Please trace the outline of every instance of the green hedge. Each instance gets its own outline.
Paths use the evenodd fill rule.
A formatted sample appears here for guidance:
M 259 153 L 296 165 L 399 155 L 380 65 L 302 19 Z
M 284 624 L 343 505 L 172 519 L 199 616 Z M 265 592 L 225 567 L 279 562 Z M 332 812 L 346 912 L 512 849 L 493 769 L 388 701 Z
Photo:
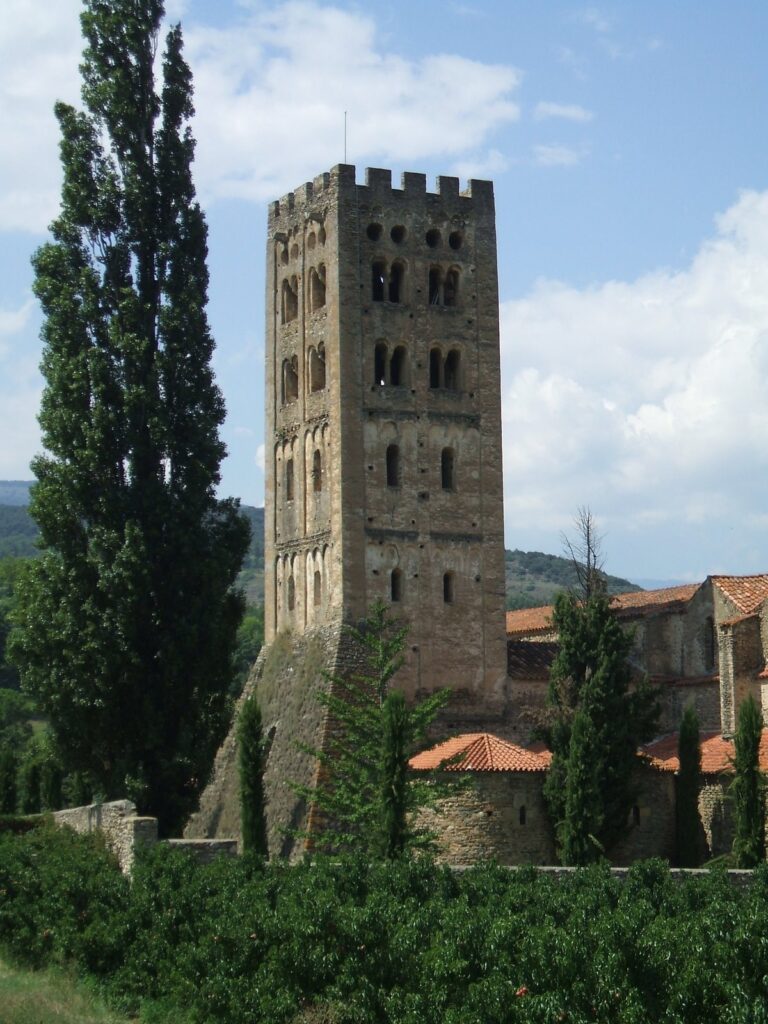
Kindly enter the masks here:
M 74 963 L 80 972 L 98 980 L 116 1005 L 135 1013 L 144 999 L 144 1019 L 203 1024 L 310 1024 L 505 1024 L 509 1022 L 709 1022 L 764 1024 L 768 1021 L 768 871 L 761 867 L 747 890 L 736 889 L 721 872 L 677 884 L 660 861 L 637 865 L 623 884 L 601 868 L 587 869 L 561 881 L 529 870 L 510 871 L 487 864 L 458 875 L 426 861 L 370 866 L 357 861 L 265 865 L 256 859 L 226 860 L 200 868 L 185 854 L 160 846 L 140 859 L 131 885 L 119 874 L 110 856 L 94 842 L 64 831 L 39 830 L 26 836 L 0 836 L 0 946 L 20 964 Z

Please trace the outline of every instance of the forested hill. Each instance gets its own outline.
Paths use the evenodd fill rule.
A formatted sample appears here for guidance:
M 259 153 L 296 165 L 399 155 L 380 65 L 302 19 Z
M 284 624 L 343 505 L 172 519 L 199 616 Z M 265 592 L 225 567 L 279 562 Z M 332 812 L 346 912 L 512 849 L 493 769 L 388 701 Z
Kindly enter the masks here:
M 576 585 L 577 581 L 571 560 L 560 556 L 515 550 L 505 552 L 507 608 L 531 607 L 551 603 L 558 591 Z M 35 542 L 38 532 L 25 507 L 27 501 L 30 482 L 16 481 L 0 481 L 0 557 L 34 557 L 37 552 Z M 245 591 L 249 604 L 260 604 L 263 600 L 264 544 L 264 509 L 242 504 L 241 510 L 251 524 L 251 543 L 238 581 Z M 607 575 L 609 593 L 617 593 L 643 589 L 626 580 Z
M 556 594 L 562 590 L 578 587 L 578 579 L 572 562 L 569 558 L 537 552 L 507 551 L 505 555 L 507 609 L 535 607 L 552 603 Z M 614 594 L 638 591 L 644 589 L 624 579 L 605 574 L 608 592 Z

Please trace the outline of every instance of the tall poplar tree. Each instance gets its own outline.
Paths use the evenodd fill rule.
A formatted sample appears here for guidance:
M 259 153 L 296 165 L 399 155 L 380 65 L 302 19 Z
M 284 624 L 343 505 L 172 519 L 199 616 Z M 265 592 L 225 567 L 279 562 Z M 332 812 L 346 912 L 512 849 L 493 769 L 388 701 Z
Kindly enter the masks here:
M 702 827 L 699 815 L 698 802 L 701 771 L 701 754 L 698 716 L 692 704 L 685 707 L 681 721 L 678 744 L 679 771 L 676 780 L 676 792 L 675 811 L 677 864 L 681 867 L 690 868 L 698 867 L 701 860 L 701 848 L 700 835 Z
M 45 453 L 35 459 L 30 511 L 41 529 L 43 556 L 34 562 L 19 589 L 20 623 L 11 646 L 25 685 L 46 712 L 66 767 L 87 775 L 94 790 L 108 797 L 132 795 L 143 812 L 157 814 L 164 832 L 178 828 L 200 789 L 226 725 L 233 645 L 243 602 L 232 586 L 247 545 L 248 529 L 233 500 L 219 501 L 214 494 L 225 449 L 218 433 L 225 409 L 210 366 L 214 346 L 207 320 L 207 229 L 190 174 L 195 144 L 188 124 L 193 113 L 191 73 L 183 58 L 180 26 L 167 32 L 159 91 L 154 70 L 163 10 L 162 0 L 85 0 L 81 21 L 86 44 L 81 67 L 83 110 L 58 102 L 63 180 L 60 214 L 51 226 L 52 238 L 34 255 L 35 290 L 44 311 L 42 369 L 46 383 L 39 417 Z

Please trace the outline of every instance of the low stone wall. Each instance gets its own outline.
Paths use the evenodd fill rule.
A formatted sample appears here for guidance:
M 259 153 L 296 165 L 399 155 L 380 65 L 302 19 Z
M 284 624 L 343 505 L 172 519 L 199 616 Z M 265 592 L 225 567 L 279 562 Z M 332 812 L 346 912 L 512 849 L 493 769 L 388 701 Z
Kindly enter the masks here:
M 131 872 L 137 848 L 142 845 L 154 845 L 158 840 L 158 823 L 156 818 L 137 816 L 135 804 L 128 800 L 120 800 L 107 803 L 93 804 L 54 812 L 53 817 L 58 826 L 67 826 L 80 833 L 102 832 L 107 845 L 116 856 L 121 869 L 125 873 Z
M 129 799 L 104 803 L 98 803 L 54 812 L 53 819 L 58 826 L 66 826 L 81 834 L 101 832 L 108 847 L 114 854 L 123 873 L 131 874 L 137 850 L 142 846 L 152 846 L 158 843 L 158 820 L 153 817 L 137 816 L 135 806 Z M 163 840 L 169 846 L 192 854 L 199 864 L 208 864 L 217 856 L 236 856 L 238 852 L 238 840 L 233 838 L 212 840 L 202 839 L 195 840 L 179 839 Z

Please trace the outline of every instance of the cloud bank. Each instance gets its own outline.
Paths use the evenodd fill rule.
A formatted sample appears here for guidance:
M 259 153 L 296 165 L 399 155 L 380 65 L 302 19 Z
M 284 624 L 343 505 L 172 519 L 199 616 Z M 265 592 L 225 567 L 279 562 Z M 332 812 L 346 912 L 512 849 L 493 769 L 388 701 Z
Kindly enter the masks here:
M 715 236 L 703 243 L 689 267 L 680 271 L 659 270 L 629 282 L 611 281 L 581 290 L 543 279 L 526 298 L 502 303 L 503 408 L 507 529 L 510 536 L 534 523 L 555 533 L 570 527 L 573 512 L 579 504 L 590 505 L 607 527 L 641 531 L 670 524 L 718 523 L 749 533 L 768 524 L 768 191 L 749 191 L 717 219 Z

